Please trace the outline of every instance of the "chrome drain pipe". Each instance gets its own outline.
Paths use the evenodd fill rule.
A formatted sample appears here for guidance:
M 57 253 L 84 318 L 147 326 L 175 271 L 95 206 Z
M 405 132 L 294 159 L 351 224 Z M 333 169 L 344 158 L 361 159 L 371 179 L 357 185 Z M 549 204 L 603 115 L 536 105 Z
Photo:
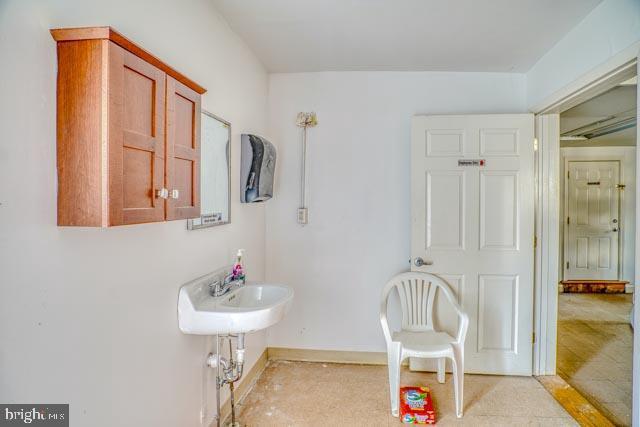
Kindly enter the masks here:
M 206 364 L 211 368 L 216 369 L 216 427 L 221 427 L 221 391 L 224 385 L 229 383 L 231 396 L 230 397 L 232 421 L 232 426 L 238 426 L 235 419 L 234 383 L 242 377 L 245 358 L 244 333 L 234 335 L 216 335 L 216 354 L 210 353 L 207 358 Z M 223 343 L 226 339 L 229 343 L 229 358 L 221 357 L 221 340 Z M 232 339 L 236 339 L 235 360 L 232 343 Z

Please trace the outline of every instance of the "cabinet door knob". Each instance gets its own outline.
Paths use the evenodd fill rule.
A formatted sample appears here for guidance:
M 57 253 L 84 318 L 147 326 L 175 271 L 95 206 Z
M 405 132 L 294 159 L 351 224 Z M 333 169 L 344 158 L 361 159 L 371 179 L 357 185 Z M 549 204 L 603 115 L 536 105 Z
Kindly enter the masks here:
M 164 188 L 156 190 L 156 198 L 159 198 L 166 199 L 169 197 L 169 193 L 168 189 Z
M 171 192 L 171 198 L 174 199 L 178 199 L 179 197 L 179 190 L 175 189 L 174 188 Z

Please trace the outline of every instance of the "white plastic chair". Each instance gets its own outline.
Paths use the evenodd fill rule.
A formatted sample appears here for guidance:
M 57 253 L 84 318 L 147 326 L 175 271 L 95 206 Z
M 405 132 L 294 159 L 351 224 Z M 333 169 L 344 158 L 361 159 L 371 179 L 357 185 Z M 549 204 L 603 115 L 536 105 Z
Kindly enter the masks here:
M 458 418 L 462 417 L 463 407 L 464 359 L 464 346 L 468 325 L 468 316 L 462 311 L 446 281 L 433 274 L 418 272 L 408 272 L 395 276 L 383 288 L 380 312 L 380 319 L 387 346 L 391 410 L 393 416 L 398 417 L 399 408 L 400 367 L 403 360 L 410 357 L 425 358 L 437 358 L 437 379 L 439 383 L 445 383 L 445 359 L 450 358 L 452 362 L 456 414 Z M 445 332 L 435 330 L 433 322 L 433 306 L 437 289 L 443 294 L 456 312 L 459 318 L 457 334 L 455 338 Z M 393 288 L 397 288 L 402 309 L 402 329 L 391 334 L 387 318 L 387 303 L 389 294 Z

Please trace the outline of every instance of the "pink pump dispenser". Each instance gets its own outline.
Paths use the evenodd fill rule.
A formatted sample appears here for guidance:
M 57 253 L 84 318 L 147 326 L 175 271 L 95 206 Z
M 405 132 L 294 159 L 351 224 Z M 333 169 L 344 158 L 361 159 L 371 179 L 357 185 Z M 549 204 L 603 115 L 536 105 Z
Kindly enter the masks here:
M 245 282 L 245 275 L 244 268 L 242 263 L 242 259 L 244 251 L 244 249 L 238 249 L 237 254 L 236 262 L 233 267 L 232 276 L 232 280 L 237 280 Z

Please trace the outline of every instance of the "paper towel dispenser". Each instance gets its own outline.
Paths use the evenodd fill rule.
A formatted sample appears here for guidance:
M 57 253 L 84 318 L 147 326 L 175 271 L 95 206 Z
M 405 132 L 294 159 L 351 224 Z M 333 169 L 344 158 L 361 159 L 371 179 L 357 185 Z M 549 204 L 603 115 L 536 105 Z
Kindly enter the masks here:
M 249 134 L 241 134 L 241 181 L 240 190 L 242 203 L 262 202 L 271 198 L 273 193 L 273 186 L 276 158 L 276 154 L 275 147 L 268 141 L 260 136 Z

